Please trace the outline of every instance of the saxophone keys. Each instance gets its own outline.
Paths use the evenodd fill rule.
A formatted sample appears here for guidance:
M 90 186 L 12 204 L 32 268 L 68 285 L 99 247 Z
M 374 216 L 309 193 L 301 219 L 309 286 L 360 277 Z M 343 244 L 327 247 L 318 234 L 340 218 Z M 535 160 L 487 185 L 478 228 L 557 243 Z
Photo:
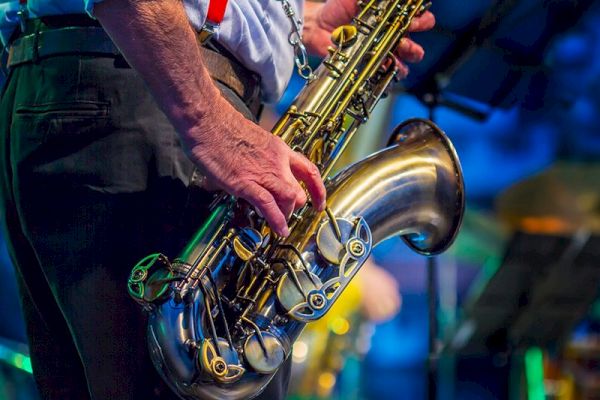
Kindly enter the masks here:
M 264 331 L 256 332 L 247 338 L 244 347 L 244 356 L 249 365 L 257 372 L 263 374 L 270 374 L 275 372 L 285 360 L 286 356 L 285 350 L 281 342 L 274 334 Z
M 249 261 L 260 247 L 263 241 L 263 237 L 257 230 L 250 228 L 244 228 L 237 234 L 233 240 L 233 248 L 237 256 L 244 261 Z
M 307 322 L 321 318 L 328 308 L 329 302 L 327 297 L 322 290 L 322 284 L 318 276 L 308 271 L 300 270 L 287 271 L 280 279 L 276 291 L 279 303 L 283 307 L 290 317 L 298 321 Z
M 428 2 L 422 5 L 420 10 L 419 11 L 419 15 L 423 14 L 424 13 L 431 8 L 432 4 L 432 2 Z
M 174 276 L 171 265 L 167 257 L 160 253 L 156 253 L 148 256 L 139 261 L 133 269 L 128 280 L 128 291 L 130 296 L 144 307 L 149 307 L 152 302 L 164 299 L 169 290 L 170 284 L 173 280 Z
M 355 43 L 358 37 L 358 31 L 355 25 L 343 25 L 334 29 L 331 35 L 331 39 L 333 43 L 337 44 L 340 48 L 344 48 L 349 46 Z
M 346 253 L 346 244 L 351 237 L 355 226 L 354 222 L 341 218 L 336 218 L 332 215 L 329 215 L 329 218 L 322 223 L 317 233 L 316 240 L 319 252 L 325 260 L 334 265 L 340 265 L 343 258 Z

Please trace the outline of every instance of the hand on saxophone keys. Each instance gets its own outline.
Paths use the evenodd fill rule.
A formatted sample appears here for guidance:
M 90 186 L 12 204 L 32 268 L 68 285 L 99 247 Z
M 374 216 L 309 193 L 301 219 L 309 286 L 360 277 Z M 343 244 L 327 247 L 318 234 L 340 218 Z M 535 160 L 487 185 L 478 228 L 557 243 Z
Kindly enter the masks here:
M 409 73 L 409 68 L 405 63 L 417 63 L 423 60 L 425 53 L 424 49 L 420 45 L 409 38 L 405 37 L 401 41 L 394 54 L 397 60 L 397 65 L 400 78 L 405 78 Z M 409 32 L 420 32 L 432 29 L 435 25 L 435 17 L 431 12 L 427 11 L 420 16 L 414 19 L 410 25 Z
M 315 55 L 323 57 L 327 55 L 328 47 L 332 45 L 331 34 L 338 26 L 350 23 L 352 18 L 359 12 L 357 0 L 329 0 L 324 3 L 306 2 L 305 11 L 304 40 L 308 50 Z M 425 53 L 423 47 L 409 38 L 405 37 L 401 41 L 394 54 L 396 58 L 396 66 L 400 78 L 404 78 L 409 74 L 409 69 L 406 63 L 416 63 L 422 60 Z M 433 12 L 426 11 L 413 19 L 407 32 L 422 32 L 432 29 L 435 25 L 435 18 Z
M 204 126 L 183 134 L 185 144 L 191 157 L 207 176 L 209 182 L 231 194 L 249 202 L 266 221 L 275 233 L 285 237 L 289 235 L 288 218 L 307 202 L 307 195 L 301 184 L 307 189 L 312 204 L 319 210 L 324 210 L 326 193 L 319 169 L 303 155 L 292 150 L 282 140 L 243 118 L 228 104 L 219 98 L 214 109 L 217 113 L 208 113 L 203 120 Z M 312 53 L 323 56 L 327 54 L 327 49 L 331 44 L 331 32 L 339 26 L 349 23 L 359 10 L 356 0 L 329 0 L 324 3 L 307 2 L 303 34 L 306 45 Z M 405 36 L 393 53 L 396 59 L 394 65 L 401 79 L 410 71 L 405 63 L 420 62 L 424 56 L 424 50 L 420 45 Z M 435 24 L 435 18 L 431 12 L 425 11 L 415 17 L 408 28 L 409 33 L 430 30 Z M 219 140 L 214 140 L 214 130 L 220 131 Z
M 303 155 L 291 149 L 284 141 L 245 118 L 223 99 L 218 98 L 211 114 L 205 115 L 202 126 L 196 126 L 183 135 L 184 144 L 191 158 L 206 176 L 210 186 L 222 189 L 228 193 L 245 200 L 255 207 L 276 234 L 284 237 L 289 235 L 287 220 L 289 216 L 307 202 L 307 196 L 300 182 L 304 184 L 310 195 L 312 204 L 319 210 L 324 210 L 326 193 L 319 169 Z M 219 139 L 215 140 L 214 131 L 219 132 Z

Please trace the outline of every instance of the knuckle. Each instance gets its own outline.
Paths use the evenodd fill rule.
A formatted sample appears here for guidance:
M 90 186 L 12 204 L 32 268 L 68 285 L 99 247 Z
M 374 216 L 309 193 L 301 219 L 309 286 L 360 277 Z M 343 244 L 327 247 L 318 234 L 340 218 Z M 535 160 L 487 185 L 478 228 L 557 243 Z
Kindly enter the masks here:
M 262 172 L 256 176 L 256 181 L 259 185 L 272 193 L 278 192 L 276 191 L 281 185 L 282 180 L 280 176 L 280 172 L 278 168 L 274 166 L 266 165 Z
M 265 191 L 259 191 L 256 196 L 256 202 L 261 206 L 265 207 L 271 205 L 274 201 L 272 196 L 271 196 L 269 192 Z
M 251 185 L 247 182 L 242 181 L 237 185 L 233 186 L 231 189 L 231 194 L 238 197 L 246 198 L 251 197 L 252 192 L 251 187 Z
M 280 193 L 280 198 L 285 202 L 291 202 L 295 200 L 297 196 L 297 192 L 294 188 L 290 187 L 287 188 Z

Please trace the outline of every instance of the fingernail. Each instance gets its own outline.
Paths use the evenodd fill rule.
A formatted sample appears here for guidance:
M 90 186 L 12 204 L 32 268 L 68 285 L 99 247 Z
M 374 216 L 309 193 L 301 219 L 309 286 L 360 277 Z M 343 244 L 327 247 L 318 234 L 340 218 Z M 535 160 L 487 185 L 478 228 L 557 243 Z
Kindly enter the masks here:
M 290 234 L 289 228 L 286 226 L 281 230 L 280 231 L 280 235 L 284 237 L 288 237 Z
M 326 207 L 326 201 L 323 201 L 320 206 L 319 209 L 319 211 L 324 211 Z

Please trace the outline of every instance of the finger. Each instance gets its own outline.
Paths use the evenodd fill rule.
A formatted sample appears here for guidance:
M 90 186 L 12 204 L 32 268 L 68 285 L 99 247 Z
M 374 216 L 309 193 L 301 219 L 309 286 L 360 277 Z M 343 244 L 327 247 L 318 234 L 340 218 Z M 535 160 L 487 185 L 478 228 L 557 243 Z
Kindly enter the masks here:
M 295 201 L 294 210 L 296 210 L 303 206 L 307 201 L 307 194 L 301 186 L 300 189 L 297 193 L 296 199 Z
M 410 71 L 409 67 L 398 59 L 396 59 L 397 76 L 400 78 L 398 79 L 403 79 L 407 77 Z
M 290 167 L 292 172 L 297 179 L 304 182 L 310 195 L 313 205 L 320 211 L 324 210 L 326 202 L 326 190 L 318 168 L 305 157 L 301 154 L 293 151 L 290 160 Z
M 408 38 L 403 38 L 401 41 L 399 46 L 395 49 L 395 54 L 399 59 L 407 62 L 416 63 L 420 62 L 424 58 L 425 52 L 423 48 L 418 44 Z
M 427 10 L 425 13 L 418 17 L 412 20 L 409 30 L 411 32 L 417 32 L 426 31 L 432 29 L 436 23 L 434 14 Z
M 241 191 L 239 196 L 245 199 L 252 205 L 257 208 L 274 232 L 281 236 L 287 237 L 289 234 L 289 229 L 287 225 L 286 218 L 284 214 L 273 197 L 270 192 L 257 184 L 250 184 Z
M 295 206 L 297 194 L 297 190 L 293 189 L 289 189 L 284 191 L 280 191 L 274 195 L 276 201 L 279 208 L 287 221 L 290 217 L 295 209 Z M 288 188 L 291 186 L 293 185 L 289 185 Z M 299 186 L 299 184 L 296 185 Z
M 297 180 L 294 175 L 290 173 L 288 179 L 287 178 L 288 183 L 293 189 L 294 196 L 293 197 L 293 211 L 297 210 L 305 204 L 307 200 L 307 195 L 304 189 Z

